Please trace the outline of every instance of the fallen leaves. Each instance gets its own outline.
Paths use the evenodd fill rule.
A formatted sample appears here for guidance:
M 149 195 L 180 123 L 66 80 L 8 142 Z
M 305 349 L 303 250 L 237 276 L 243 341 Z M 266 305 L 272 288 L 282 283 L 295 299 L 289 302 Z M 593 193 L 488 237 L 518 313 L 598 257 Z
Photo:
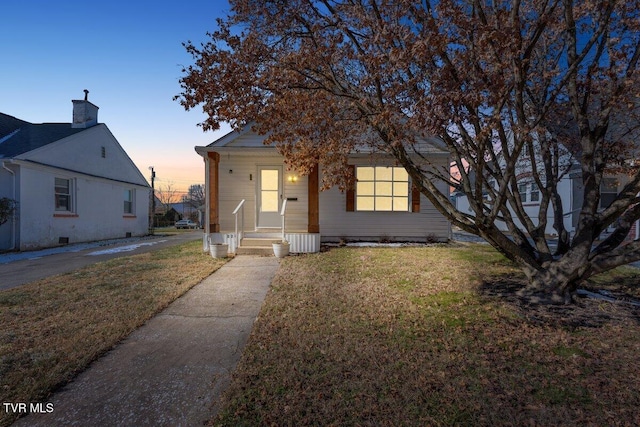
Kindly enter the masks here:
M 593 308 L 578 307 L 572 312 L 553 311 L 531 318 L 517 300 L 483 292 L 489 284 L 518 278 L 519 273 L 497 254 L 482 251 L 481 262 L 474 261 L 474 248 L 424 248 L 366 249 L 340 248 L 319 254 L 287 259 L 283 262 L 266 300 L 215 425 L 590 425 L 637 424 L 636 410 L 640 402 L 640 387 L 635 379 L 640 373 L 637 355 L 640 327 L 625 317 L 613 317 L 597 326 L 579 326 L 576 320 L 588 318 Z

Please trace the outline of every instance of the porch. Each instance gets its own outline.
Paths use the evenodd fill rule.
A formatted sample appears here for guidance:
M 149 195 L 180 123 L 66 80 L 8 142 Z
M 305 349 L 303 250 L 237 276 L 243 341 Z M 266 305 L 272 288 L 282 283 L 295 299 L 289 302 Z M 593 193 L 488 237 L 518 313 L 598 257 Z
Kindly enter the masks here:
M 229 252 L 236 254 L 258 254 L 273 255 L 272 242 L 285 240 L 289 242 L 291 253 L 305 253 L 320 251 L 318 170 L 317 166 L 307 177 L 299 177 L 292 172 L 285 170 L 282 158 L 273 150 L 262 150 L 258 153 L 228 148 L 224 154 L 207 150 L 205 159 L 206 169 L 206 216 L 203 246 L 207 250 L 210 243 L 225 243 L 229 245 Z
M 238 255 L 248 255 L 246 254 L 269 256 L 273 255 L 272 242 L 283 240 L 283 234 L 271 232 L 248 232 L 243 235 L 236 234 L 234 231 L 216 233 L 204 234 L 203 241 L 203 248 L 206 252 L 209 248 L 209 244 L 222 243 L 228 244 L 229 252 Z M 290 253 L 314 253 L 320 251 L 320 243 L 321 237 L 319 233 L 289 232 L 284 232 L 284 239 L 290 243 Z

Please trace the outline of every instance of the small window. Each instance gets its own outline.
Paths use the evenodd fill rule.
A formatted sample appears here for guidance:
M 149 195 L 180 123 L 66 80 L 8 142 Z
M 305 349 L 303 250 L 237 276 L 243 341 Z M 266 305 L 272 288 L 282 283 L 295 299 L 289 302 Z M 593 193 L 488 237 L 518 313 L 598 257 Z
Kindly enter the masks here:
M 105 146 L 102 146 L 101 149 L 101 156 L 102 158 L 106 158 L 106 150 Z
M 124 213 L 127 214 L 134 214 L 133 205 L 134 191 L 131 189 L 126 189 L 128 190 L 124 190 Z
M 538 202 L 540 199 L 540 191 L 538 185 L 534 182 L 535 183 L 531 183 L 531 187 L 530 200 L 532 202 Z
M 601 182 L 600 189 L 600 209 L 605 209 L 611 205 L 616 198 L 618 193 L 617 189 L 618 185 L 617 179 L 613 178 L 603 178 Z
M 525 183 L 521 184 L 518 184 L 518 191 L 522 202 L 527 202 L 527 184 Z
M 357 183 L 356 184 L 356 209 L 360 211 L 409 211 L 409 178 L 405 169 L 400 167 L 357 167 L 356 172 Z
M 55 178 L 55 211 L 72 211 L 71 184 L 71 179 Z

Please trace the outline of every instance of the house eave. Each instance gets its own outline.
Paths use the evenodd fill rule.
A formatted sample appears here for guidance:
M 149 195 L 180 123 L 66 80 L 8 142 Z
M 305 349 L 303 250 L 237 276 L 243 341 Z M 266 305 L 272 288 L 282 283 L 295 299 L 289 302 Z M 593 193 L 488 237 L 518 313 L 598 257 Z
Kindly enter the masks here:
M 258 155 L 258 156 L 281 157 L 281 156 L 275 148 L 270 146 L 258 147 L 249 147 L 245 146 L 237 147 L 222 147 L 200 146 L 196 146 L 195 151 L 201 156 L 205 158 L 207 157 L 207 153 L 213 152 L 221 154 L 232 154 L 240 156 L 245 156 L 249 157 Z
M 150 189 L 150 185 L 144 179 L 144 183 L 140 182 L 135 182 L 106 177 L 104 176 L 88 173 L 72 169 L 49 164 L 27 159 L 14 158 L 12 159 L 4 159 L 1 161 L 21 166 L 32 166 L 48 169 L 52 169 L 62 171 L 93 178 L 114 182 L 122 183 Z
M 195 150 L 201 157 L 206 158 L 208 153 L 214 152 L 221 154 L 230 154 L 249 157 L 256 156 L 281 157 L 281 155 L 276 148 L 272 146 L 256 147 L 241 146 L 229 147 L 196 146 Z M 350 153 L 350 157 L 355 158 L 370 158 L 371 156 L 384 157 L 390 157 L 390 155 L 382 152 L 368 151 L 363 150 Z M 449 153 L 445 151 L 435 150 L 429 150 L 418 153 L 409 153 L 410 157 L 421 155 L 435 156 L 440 157 L 445 157 L 449 156 Z

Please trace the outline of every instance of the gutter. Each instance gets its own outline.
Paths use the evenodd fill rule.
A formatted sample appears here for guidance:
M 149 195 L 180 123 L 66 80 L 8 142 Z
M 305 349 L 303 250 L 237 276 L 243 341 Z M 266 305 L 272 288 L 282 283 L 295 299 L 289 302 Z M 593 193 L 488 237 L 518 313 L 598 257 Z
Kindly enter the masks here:
M 9 250 L 16 250 L 16 214 L 14 210 L 11 220 L 12 224 L 11 229 L 11 246 Z M 16 201 L 16 179 L 14 171 L 7 167 L 7 161 L 2 161 L 2 165 L 3 169 L 7 170 L 12 176 L 12 199 Z

